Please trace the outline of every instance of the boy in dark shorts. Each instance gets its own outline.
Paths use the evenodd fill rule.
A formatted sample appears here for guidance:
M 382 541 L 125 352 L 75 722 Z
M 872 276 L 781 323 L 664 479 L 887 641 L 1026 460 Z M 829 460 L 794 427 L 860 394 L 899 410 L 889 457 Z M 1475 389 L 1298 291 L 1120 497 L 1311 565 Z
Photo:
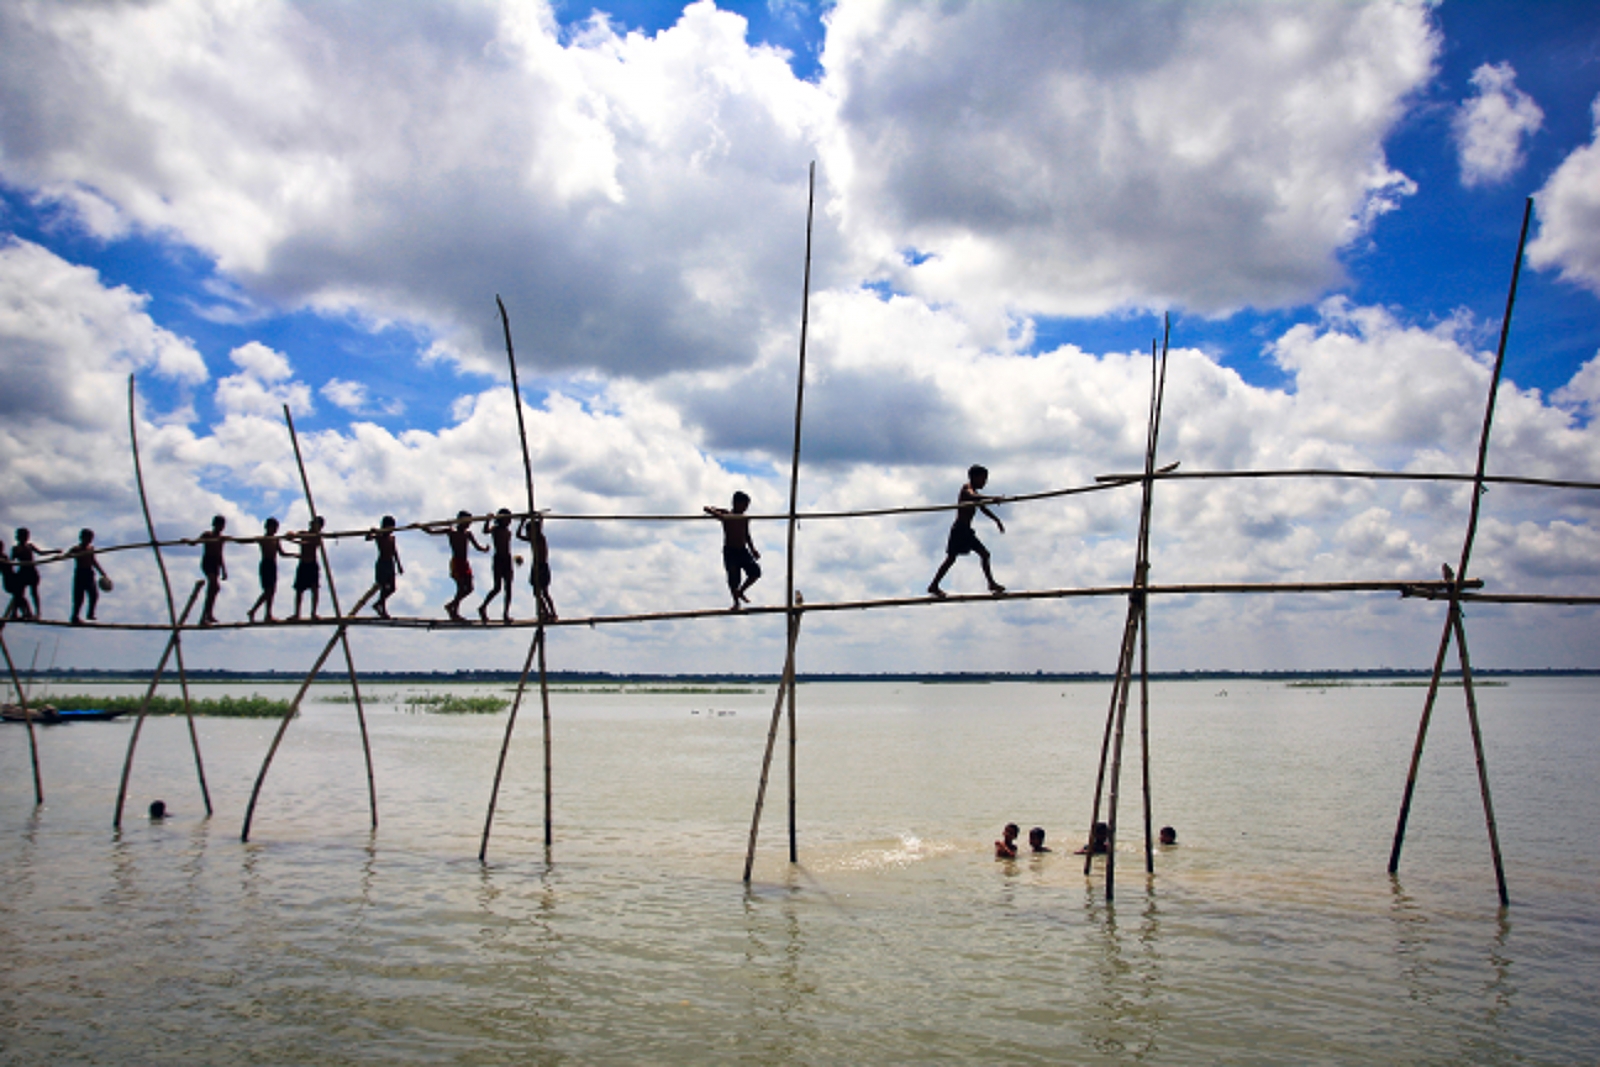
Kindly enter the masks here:
M 288 539 L 295 542 L 299 548 L 294 584 L 295 596 L 295 609 L 289 621 L 300 620 L 302 600 L 305 593 L 311 593 L 311 620 L 317 620 L 320 595 L 320 564 L 319 551 L 323 538 L 324 519 L 320 516 L 312 519 L 308 530 L 288 535 Z
M 551 579 L 548 546 L 543 530 L 543 516 L 536 514 L 519 522 L 517 538 L 530 542 L 532 560 L 530 570 L 530 580 L 536 599 L 539 618 L 545 621 L 556 621 L 558 617 L 555 610 L 550 590 Z
M 80 613 L 87 599 L 87 621 L 95 621 L 99 590 L 96 583 L 96 571 L 102 579 L 108 579 L 97 559 L 93 546 L 94 530 L 86 528 L 81 530 L 78 544 L 67 551 L 66 556 L 74 560 L 74 578 L 71 621 L 73 625 L 80 625 Z
M 8 601 L 3 616 L 3 620 L 22 619 L 30 618 L 30 614 L 26 604 L 21 598 L 13 564 L 5 549 L 3 540 L 0 540 L 0 579 L 3 579 L 3 589 Z
M 980 465 L 973 465 L 968 472 L 968 482 L 962 486 L 958 498 L 959 506 L 947 540 L 946 557 L 928 588 L 928 593 L 937 598 L 942 598 L 946 595 L 940 587 L 940 582 L 948 572 L 959 556 L 975 552 L 978 557 L 991 594 L 1001 594 L 1006 590 L 993 577 L 990 564 L 990 553 L 977 537 L 972 527 L 976 511 L 980 510 L 994 522 L 1001 533 L 1006 532 L 1003 523 L 985 504 L 995 498 L 982 496 L 981 491 L 987 483 L 988 470 Z
M 293 558 L 293 554 L 283 550 L 282 540 L 277 534 L 280 524 L 276 518 L 268 518 L 264 524 L 264 535 L 256 539 L 261 555 L 258 570 L 261 592 L 257 600 L 247 613 L 250 622 L 255 623 L 255 612 L 265 608 L 265 621 L 272 622 L 277 582 L 277 561 L 280 556 Z
M 398 551 L 395 536 L 396 521 L 393 516 L 386 516 L 381 519 L 380 529 L 367 532 L 365 539 L 376 542 L 377 554 L 375 565 L 374 579 L 380 593 L 374 606 L 375 613 L 382 618 L 390 618 L 385 605 L 397 588 L 397 574 L 404 574 Z
M 469 546 L 480 552 L 488 551 L 488 547 L 478 543 L 471 530 L 472 514 L 463 510 L 458 512 L 457 520 L 454 525 L 442 524 L 438 527 L 423 526 L 424 531 L 432 535 L 444 535 L 448 538 L 451 554 L 449 570 L 456 587 L 456 596 L 444 606 L 451 621 L 463 622 L 458 610 L 460 603 L 473 592 L 473 574 L 468 554 Z
M 41 618 L 39 595 L 40 576 L 35 561 L 41 555 L 49 555 L 50 551 L 32 542 L 30 531 L 26 528 L 17 528 L 11 557 L 15 565 L 14 582 L 14 603 L 20 603 L 25 618 Z M 27 601 L 31 597 L 31 613 Z
M 742 490 L 733 494 L 731 511 L 707 505 L 703 510 L 721 522 L 724 536 L 723 559 L 728 585 L 733 602 L 730 610 L 738 611 L 749 598 L 744 594 L 761 576 L 761 568 L 756 561 L 760 558 L 749 532 L 749 518 L 744 515 L 750 505 L 750 498 Z
M 215 603 L 220 591 L 220 583 L 228 578 L 223 554 L 225 541 L 222 533 L 226 523 L 225 517 L 218 515 L 213 518 L 210 530 L 201 534 L 195 543 L 202 546 L 201 568 L 206 580 L 206 594 L 200 624 L 204 626 L 215 625 L 216 620 L 214 613 Z
M 510 510 L 501 507 L 492 519 L 486 518 L 483 532 L 490 537 L 492 548 L 491 566 L 494 584 L 479 609 L 480 620 L 487 623 L 487 608 L 496 596 L 503 592 L 503 622 L 509 622 L 514 578 L 514 568 L 511 550 L 512 533 Z

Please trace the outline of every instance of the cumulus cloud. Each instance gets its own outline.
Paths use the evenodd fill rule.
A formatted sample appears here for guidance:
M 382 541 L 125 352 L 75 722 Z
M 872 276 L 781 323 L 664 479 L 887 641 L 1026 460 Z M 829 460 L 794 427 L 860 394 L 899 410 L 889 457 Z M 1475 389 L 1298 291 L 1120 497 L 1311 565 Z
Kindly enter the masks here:
M 226 414 L 253 414 L 271 418 L 279 416 L 284 406 L 288 406 L 293 414 L 302 415 L 310 413 L 312 406 L 309 387 L 303 383 L 291 381 L 293 370 L 286 356 L 258 342 L 250 342 L 233 350 L 229 357 L 240 369 L 240 373 L 222 378 L 217 384 L 216 399 L 219 408 Z
M 1115 307 L 1179 304 L 1209 312 L 1305 300 L 1340 278 L 1335 255 L 1413 186 L 1384 160 L 1382 140 L 1431 71 L 1438 44 L 1426 4 L 1400 0 L 1361 5 L 963 4 L 932 7 L 848 0 L 832 8 L 820 85 L 796 79 L 778 51 L 746 43 L 744 19 L 699 2 L 658 35 L 622 34 L 599 18 L 562 37 L 547 4 L 481 0 L 381 8 L 283 3 L 67 5 L 21 0 L 0 10 L 0 173 L 108 239 L 134 228 L 173 237 L 214 257 L 227 296 L 202 313 L 235 322 L 275 305 L 318 308 L 427 330 L 434 355 L 498 372 L 492 295 L 502 293 L 518 323 L 538 326 L 524 354 L 544 370 L 588 368 L 637 376 L 741 365 L 773 336 L 792 337 L 808 159 L 822 160 L 816 252 L 819 288 L 868 274 L 937 301 L 963 301 L 991 344 L 1006 335 L 1014 314 L 1087 314 Z
M 1335 254 L 1414 186 L 1384 160 L 1383 139 L 1432 70 L 1439 40 L 1424 4 L 907 4 L 862 0 L 834 8 L 823 61 L 840 116 L 830 157 L 842 223 L 858 249 L 900 288 L 938 300 L 1084 316 L 1119 307 L 1181 305 L 1208 312 L 1305 301 L 1341 278 Z
M 1529 263 L 1540 268 L 1559 268 L 1563 278 L 1600 294 L 1600 96 L 1592 104 L 1596 133 L 1589 143 L 1574 150 L 1563 162 L 1535 197 L 1540 223 L 1539 233 L 1527 248 Z
M 342 410 L 354 415 L 367 415 L 378 414 L 392 416 L 402 414 L 406 408 L 402 400 L 393 400 L 384 404 L 374 404 L 369 388 L 363 383 L 333 377 L 318 390 L 327 399 Z
M 1521 167 L 1524 160 L 1523 141 L 1542 126 L 1544 114 L 1532 97 L 1515 85 L 1515 71 L 1509 62 L 1479 65 L 1470 79 L 1475 93 L 1461 104 L 1452 122 L 1452 130 L 1458 152 L 1462 185 L 1469 188 L 1502 182 Z
M 519 323 L 538 323 L 538 340 L 524 354 L 543 368 L 592 367 L 647 376 L 667 368 L 727 364 L 743 357 L 743 341 L 777 322 L 791 330 L 812 131 L 827 113 L 820 89 L 794 78 L 779 52 L 745 44 L 743 19 L 700 2 L 656 37 L 616 34 L 605 20 L 593 21 L 564 44 L 547 4 L 467 1 L 426 5 L 292 5 L 265 0 L 219 7 L 178 2 L 79 7 L 24 1 L 0 9 L 0 154 L 7 179 L 76 210 L 81 222 L 107 238 L 133 227 L 174 236 L 214 257 L 219 271 L 268 302 L 356 313 L 374 323 L 402 321 L 432 332 L 436 353 L 483 370 L 499 343 L 491 298 L 502 293 Z

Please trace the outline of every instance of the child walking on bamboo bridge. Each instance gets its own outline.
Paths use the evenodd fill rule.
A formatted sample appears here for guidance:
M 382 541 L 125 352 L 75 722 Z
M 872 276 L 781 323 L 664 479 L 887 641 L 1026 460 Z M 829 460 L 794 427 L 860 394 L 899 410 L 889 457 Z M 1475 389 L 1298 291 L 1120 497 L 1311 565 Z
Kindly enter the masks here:
M 531 548 L 530 581 L 536 600 L 538 616 L 542 621 L 554 621 L 558 620 L 551 592 L 551 573 L 548 544 L 543 529 L 543 516 L 536 513 L 519 521 L 516 537 L 529 543 Z
M 983 496 L 980 491 L 987 485 L 988 470 L 980 465 L 973 465 L 968 472 L 968 482 L 961 487 L 958 498 L 958 509 L 947 539 L 946 556 L 928 588 L 928 593 L 937 598 L 947 596 L 939 585 L 959 556 L 975 552 L 978 556 L 990 593 L 998 595 L 1005 592 L 1005 588 L 996 581 L 991 571 L 990 554 L 972 529 L 975 513 L 980 510 L 995 523 L 1000 533 L 1006 532 L 1003 523 L 986 505 L 996 498 Z
M 374 608 L 375 613 L 382 618 L 388 619 L 387 602 L 397 589 L 397 574 L 404 574 L 395 538 L 396 519 L 389 514 L 381 519 L 380 529 L 368 530 L 364 540 L 376 541 L 377 557 L 375 565 L 374 580 L 379 592 Z
M 472 516 L 470 512 L 463 510 L 458 512 L 457 520 L 453 526 L 442 524 L 443 528 L 424 526 L 424 531 L 432 535 L 442 535 L 447 536 L 451 552 L 450 574 L 455 583 L 456 596 L 444 606 L 451 621 L 464 622 L 458 611 L 460 603 L 473 592 L 473 574 L 468 554 L 469 547 L 481 552 L 489 551 L 487 547 L 477 541 L 471 530 Z
M 226 523 L 225 517 L 218 515 L 213 518 L 210 530 L 202 533 L 191 544 L 198 543 L 202 548 L 201 569 L 206 581 L 206 593 L 200 622 L 202 626 L 216 625 L 215 604 L 220 591 L 220 583 L 228 579 L 224 556 L 225 541 L 223 533 Z
M 483 531 L 489 536 L 493 549 L 491 560 L 493 586 L 479 608 L 480 621 L 488 623 L 487 611 L 494 598 L 503 592 L 503 621 L 509 623 L 514 577 L 514 564 L 511 548 L 512 536 L 511 521 L 512 517 L 509 509 L 501 508 L 492 519 L 486 518 Z
M 721 522 L 724 537 L 723 560 L 732 603 L 731 610 L 740 611 L 741 605 L 749 602 L 745 592 L 760 578 L 762 571 L 757 561 L 760 555 L 753 543 L 749 529 L 750 520 L 745 514 L 751 501 L 746 493 L 739 491 L 733 494 L 731 511 L 707 505 L 704 511 Z
M 294 586 L 295 596 L 295 609 L 289 621 L 298 621 L 301 617 L 303 597 L 307 593 L 311 593 L 311 620 L 317 620 L 320 595 L 320 580 L 321 568 L 319 554 L 323 538 L 324 518 L 319 516 L 312 518 L 307 531 L 289 534 L 287 538 L 299 546 Z

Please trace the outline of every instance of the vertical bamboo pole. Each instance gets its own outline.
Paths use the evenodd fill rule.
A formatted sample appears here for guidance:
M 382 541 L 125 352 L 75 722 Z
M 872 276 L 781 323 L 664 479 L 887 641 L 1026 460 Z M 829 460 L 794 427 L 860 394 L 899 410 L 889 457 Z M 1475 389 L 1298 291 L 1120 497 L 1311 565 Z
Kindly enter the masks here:
M 511 708 L 502 745 L 498 759 L 480 845 L 479 858 L 480 863 L 486 862 L 487 848 L 506 760 L 518 713 L 537 648 L 542 645 L 545 629 L 542 625 L 535 628 L 535 636 L 530 643 Z
M 32 714 L 25 689 L 3 637 L 5 623 L 0 620 L 0 649 L 3 653 L 11 677 L 18 694 L 19 703 L 22 708 L 29 738 L 33 778 L 36 796 L 36 805 L 42 805 L 44 801 L 36 738 Z
M 1475 699 L 1466 680 L 1469 669 L 1458 595 L 1468 578 L 1468 569 L 1480 514 L 1491 429 L 1509 336 L 1509 332 L 1533 205 L 1532 196 L 1525 199 L 1524 210 L 1480 436 L 1468 521 L 1458 566 L 1453 576 L 1445 567 L 1445 580 L 1453 582 L 1445 629 L 1419 729 L 1390 857 L 1389 873 L 1396 874 L 1419 762 L 1443 664 L 1452 631 L 1457 635 L 1458 655 L 1462 668 L 1464 689 L 1477 752 L 1481 794 L 1484 805 L 1501 902 L 1504 907 L 1508 900 L 1486 769 L 1477 730 Z
M 786 569 L 786 602 L 789 634 L 788 703 L 789 758 L 788 765 L 788 822 L 790 863 L 798 863 L 796 809 L 797 803 L 796 761 L 797 751 L 796 700 L 795 670 L 792 663 L 797 642 L 799 619 L 796 606 L 795 565 L 798 481 L 801 451 L 803 404 L 806 369 L 814 205 L 815 165 L 813 160 L 808 172 L 808 201 L 802 308 L 787 533 Z
M 547 852 L 553 846 L 553 782 L 552 759 L 552 731 L 546 653 L 545 627 L 541 624 L 537 629 L 540 635 L 538 643 L 538 659 L 543 731 L 544 773 L 544 842 Z
M 342 625 L 336 631 L 336 637 L 343 651 L 358 721 L 366 767 L 372 828 L 376 829 L 378 825 L 375 779 L 368 732 L 358 678 L 348 640 L 347 627 Z M 315 519 L 318 515 L 289 406 L 285 403 L 283 410 L 310 516 Z M 325 539 L 319 539 L 318 545 L 324 574 L 336 618 L 343 618 Z
M 213 812 L 203 766 L 182 653 L 180 627 L 170 580 L 150 510 L 142 470 L 137 434 L 135 375 L 129 374 L 128 401 L 130 441 L 141 507 L 149 538 L 158 566 L 174 636 L 173 651 L 176 655 L 186 720 L 203 800 L 208 818 Z M 114 826 L 120 828 L 123 799 L 119 796 Z M 138 735 L 137 728 L 130 737 L 130 746 L 127 759 L 131 763 L 134 743 Z
M 1141 750 L 1145 865 L 1147 874 L 1154 874 L 1152 831 L 1152 792 L 1150 784 L 1149 701 L 1148 630 L 1148 614 L 1145 613 L 1140 630 L 1140 686 L 1141 690 L 1140 713 Z
M 761 816 L 773 752 L 786 695 L 794 676 L 795 650 L 799 633 L 799 616 L 788 630 L 788 649 L 783 672 L 778 688 L 767 741 L 749 835 L 743 881 L 748 884 L 751 878 Z
M 1141 747 L 1145 858 L 1147 874 L 1154 874 L 1153 850 L 1152 813 L 1153 802 L 1150 769 L 1149 712 L 1149 603 L 1147 597 L 1141 609 L 1140 644 L 1141 710 Z M 1170 315 L 1164 315 L 1164 327 L 1161 345 L 1159 379 L 1156 389 L 1157 397 L 1148 460 L 1149 470 L 1154 471 L 1155 447 L 1159 435 L 1164 406 L 1164 392 L 1170 340 Z M 1148 572 L 1150 523 L 1145 522 L 1142 552 Z
M 270 745 L 252 789 L 241 831 L 240 842 L 248 842 L 254 814 L 266 775 L 290 723 L 297 714 L 300 705 L 306 693 L 335 647 L 339 645 L 349 626 L 349 622 L 378 591 L 378 587 L 375 583 L 355 604 L 349 616 L 340 616 L 338 626 L 315 661 L 285 713 Z
M 181 630 L 201 590 L 206 584 L 204 580 L 196 580 L 182 613 L 175 621 L 166 646 L 156 666 L 135 720 L 121 777 L 114 813 L 113 829 L 120 829 L 135 749 L 150 705 L 168 661 L 181 648 Z
M 534 645 L 530 645 L 530 658 L 536 645 L 538 654 L 544 755 L 544 843 L 548 850 L 553 844 L 553 780 L 552 733 L 544 625 L 539 625 Z M 501 318 L 508 360 L 525 480 L 527 510 L 529 521 L 533 521 L 536 509 L 533 477 L 509 317 L 503 302 L 497 293 L 496 302 Z M 503 763 L 505 746 L 509 745 L 514 719 L 514 714 L 508 726 L 501 757 Z M 544 620 L 544 610 L 536 595 L 535 608 L 540 621 Z M 488 830 L 486 826 L 480 862 L 487 844 Z M 530 553 L 530 566 L 537 565 Z M 526 665 L 523 675 L 524 681 L 528 670 Z
M 1134 578 L 1119 656 L 1117 669 L 1102 747 L 1084 868 L 1086 875 L 1092 870 L 1094 826 L 1099 820 L 1108 756 L 1111 760 L 1112 793 L 1109 805 L 1107 851 L 1107 899 L 1112 899 L 1114 891 L 1115 833 L 1120 766 L 1126 709 L 1132 682 L 1132 669 L 1135 644 L 1145 625 L 1146 598 L 1142 590 L 1148 585 L 1148 554 L 1150 517 L 1153 497 L 1154 465 L 1158 442 L 1161 410 L 1164 394 L 1166 343 L 1170 336 L 1169 320 L 1159 359 L 1153 342 L 1152 349 L 1152 378 L 1150 406 L 1147 418 L 1147 440 Z

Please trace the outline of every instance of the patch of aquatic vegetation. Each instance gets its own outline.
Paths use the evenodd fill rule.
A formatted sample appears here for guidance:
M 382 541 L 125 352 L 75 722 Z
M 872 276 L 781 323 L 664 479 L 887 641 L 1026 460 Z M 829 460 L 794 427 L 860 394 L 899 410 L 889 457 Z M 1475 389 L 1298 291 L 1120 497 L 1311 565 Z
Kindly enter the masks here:
M 192 699 L 190 705 L 193 714 L 214 717 L 245 718 L 280 718 L 289 711 L 289 701 L 253 695 L 246 697 L 223 696 Z M 78 694 L 62 694 L 39 698 L 63 710 L 102 710 L 137 715 L 143 700 L 143 696 L 98 696 Z M 150 700 L 148 715 L 181 715 L 185 707 L 181 696 L 155 696 Z
M 702 686 L 632 686 L 610 685 L 564 685 L 551 687 L 551 692 L 564 693 L 645 695 L 734 695 L 762 694 L 765 690 L 759 687 L 728 686 L 724 687 Z
M 1316 680 L 1298 680 L 1285 683 L 1287 688 L 1315 689 L 1319 690 L 1345 688 L 1425 688 L 1431 683 L 1421 679 L 1373 681 L 1356 681 L 1344 679 L 1322 681 Z M 1492 680 L 1474 680 L 1474 688 L 1490 688 L 1505 687 L 1509 684 L 1504 681 Z M 1461 687 L 1463 682 L 1459 678 L 1441 680 L 1440 687 Z
M 473 696 L 427 692 L 407 694 L 402 708 L 409 713 L 460 714 L 492 714 L 505 710 L 511 701 L 503 697 L 490 695 L 477 695 Z

